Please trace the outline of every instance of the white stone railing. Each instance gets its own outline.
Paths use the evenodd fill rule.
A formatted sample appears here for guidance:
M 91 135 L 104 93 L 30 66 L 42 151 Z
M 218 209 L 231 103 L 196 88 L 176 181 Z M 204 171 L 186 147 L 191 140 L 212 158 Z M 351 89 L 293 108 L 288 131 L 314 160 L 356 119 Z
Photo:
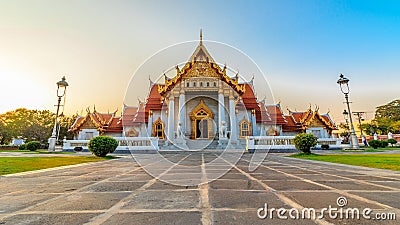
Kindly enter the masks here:
M 158 141 L 158 137 L 114 137 L 118 142 L 118 146 L 116 150 L 159 150 Z M 81 147 L 84 150 L 88 150 L 88 146 L 89 140 L 64 140 L 63 150 L 73 150 L 77 147 Z
M 158 142 L 159 138 L 157 137 L 115 137 L 119 144 L 116 150 L 159 150 Z
M 269 149 L 283 149 L 292 150 L 296 149 L 293 140 L 295 136 L 248 136 L 250 137 L 246 137 L 246 150 Z M 320 138 L 316 141 L 318 142 L 316 148 L 321 148 L 321 145 L 329 145 L 329 148 L 340 148 L 341 146 L 341 140 L 338 138 Z

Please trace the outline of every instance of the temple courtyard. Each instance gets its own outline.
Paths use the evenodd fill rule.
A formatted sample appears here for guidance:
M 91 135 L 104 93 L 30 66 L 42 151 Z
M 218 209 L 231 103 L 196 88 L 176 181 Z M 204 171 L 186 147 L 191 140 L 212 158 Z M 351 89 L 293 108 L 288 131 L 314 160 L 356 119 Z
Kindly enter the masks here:
M 218 157 L 220 153 L 212 152 L 173 153 L 163 154 L 172 163 L 168 168 L 165 163 L 153 162 L 147 164 L 153 172 L 159 170 L 160 174 L 157 178 L 149 175 L 142 166 L 137 163 L 131 155 L 126 155 L 116 159 L 67 167 L 28 172 L 0 177 L 0 224 L 159 224 L 336 224 L 399 224 L 394 220 L 376 220 L 376 215 L 400 214 L 400 172 L 289 158 L 282 154 L 269 154 L 255 171 L 249 171 L 249 162 L 253 154 L 244 154 L 236 164 L 229 164 L 232 168 L 225 173 L 226 165 L 206 166 Z M 371 219 L 331 218 L 327 211 L 323 212 L 324 218 L 304 219 L 280 219 L 275 211 L 272 218 L 259 219 L 259 215 L 264 215 L 266 203 L 269 209 L 285 209 L 287 217 L 290 209 L 314 208 L 318 212 L 330 206 L 338 208 L 357 208 L 361 211 L 366 208 L 371 209 Z M 197 180 L 206 181 L 217 177 L 221 174 L 219 178 L 209 182 L 204 182 L 199 185 L 189 185 Z M 174 180 L 187 181 L 185 185 L 174 185 Z

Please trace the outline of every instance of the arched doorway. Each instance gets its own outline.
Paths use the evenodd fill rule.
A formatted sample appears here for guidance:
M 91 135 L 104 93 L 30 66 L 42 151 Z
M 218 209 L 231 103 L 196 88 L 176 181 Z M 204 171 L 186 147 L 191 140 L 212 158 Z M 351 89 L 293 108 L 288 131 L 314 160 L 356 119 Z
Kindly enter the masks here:
M 159 117 L 153 124 L 153 132 L 152 136 L 155 137 L 159 137 L 160 139 L 164 139 L 164 124 Z
M 213 121 L 214 115 L 212 111 L 206 105 L 203 100 L 200 100 L 200 102 L 192 111 L 189 115 L 190 116 L 191 124 L 191 134 L 190 138 L 193 139 L 211 139 L 214 137 L 213 130 Z

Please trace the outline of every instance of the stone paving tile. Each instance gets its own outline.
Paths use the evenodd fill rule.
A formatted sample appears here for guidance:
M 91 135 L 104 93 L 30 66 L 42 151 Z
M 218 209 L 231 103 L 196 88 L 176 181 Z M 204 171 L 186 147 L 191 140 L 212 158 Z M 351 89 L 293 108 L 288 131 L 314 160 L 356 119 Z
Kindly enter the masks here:
M 378 201 L 383 204 L 385 204 L 398 209 L 400 208 L 400 191 L 398 192 L 349 192 L 360 196 L 365 197 L 365 198 L 373 200 Z
M 147 174 L 126 174 L 124 175 L 110 178 L 109 181 L 148 181 L 155 178 Z
M 91 218 L 97 215 L 93 213 L 67 213 L 51 214 L 47 214 L 22 214 L 13 216 L 5 219 L 1 221 L 1 224 L 6 224 L 6 225 L 10 224 L 27 225 L 35 225 L 52 224 L 50 225 L 61 224 L 76 225 L 83 224 L 89 222 Z
M 342 178 L 338 177 L 329 175 L 319 174 L 296 174 L 296 176 L 306 179 L 314 181 L 330 181 L 345 180 Z
M 370 181 L 370 183 L 378 184 L 381 185 L 390 187 L 400 189 L 400 181 Z
M 297 224 L 316 224 L 309 220 L 292 221 L 275 219 L 271 220 L 267 219 L 263 220 L 257 218 L 257 209 L 267 203 L 269 207 L 278 207 L 290 208 L 297 204 L 306 207 L 324 208 L 330 205 L 335 206 L 337 198 L 343 195 L 347 197 L 349 207 L 356 207 L 386 210 L 380 203 L 396 208 L 400 207 L 398 201 L 400 191 L 392 191 L 399 186 L 400 173 L 368 169 L 285 158 L 271 154 L 267 158 L 257 170 L 249 171 L 248 163 L 253 155 L 245 154 L 237 165 L 238 170 L 220 160 L 212 164 L 204 164 L 215 159 L 217 155 L 211 154 L 194 153 L 188 154 L 165 154 L 166 159 L 184 163 L 173 169 L 174 164 L 161 162 L 150 166 L 146 169 L 160 174 L 170 169 L 164 176 L 156 180 L 129 157 L 106 161 L 73 168 L 29 174 L 18 177 L 0 177 L 0 224 L 81 224 L 87 222 L 96 222 L 107 224 L 202 224 L 202 217 L 210 219 L 212 224 L 286 224 L 290 222 Z M 220 179 L 197 186 L 189 185 L 204 180 L 218 178 Z M 335 224 L 357 224 L 352 221 L 331 220 Z M 335 189 L 328 189 L 305 181 L 310 181 L 329 186 Z M 265 185 L 277 190 L 267 191 Z M 390 187 L 391 189 L 375 186 L 373 184 Z M 178 181 L 184 185 L 173 185 Z M 162 181 L 168 178 L 172 183 Z M 225 173 L 224 168 L 232 168 Z M 151 159 L 152 155 L 143 155 Z M 200 162 L 204 162 L 202 171 Z
M 264 206 L 265 203 L 272 207 L 283 207 L 288 208 L 289 206 L 281 201 L 276 195 L 270 192 L 260 191 L 253 191 L 231 190 L 210 190 L 209 194 L 210 196 L 210 203 L 213 208 L 223 208 L 244 209 L 251 208 L 255 209 L 254 211 L 259 208 Z
M 289 181 L 283 180 L 285 181 L 280 180 L 282 181 L 263 181 L 266 185 L 278 191 L 282 191 L 301 190 L 328 190 L 328 189 L 315 184 L 310 183 L 302 181 L 297 180 L 293 181 Z
M 121 209 L 186 209 L 195 208 L 199 206 L 199 192 L 196 190 L 191 190 L 187 191 L 145 191 L 135 196 L 124 205 Z
M 202 224 L 201 219 L 201 212 L 144 212 L 142 213 L 119 213 L 114 215 L 102 224 L 105 225 L 116 225 L 114 224 L 123 225 L 154 225 L 177 224 Z
M 218 180 L 212 181 L 209 185 L 211 189 L 233 189 L 252 190 L 262 190 L 266 189 L 256 182 L 251 180 L 224 180 L 220 179 Z
M 129 195 L 131 193 L 124 193 L 118 192 L 120 193 L 76 193 L 46 202 L 45 204 L 39 205 L 29 210 L 32 211 L 44 211 L 65 210 L 77 211 L 84 210 L 101 210 L 108 209 L 121 200 Z
M 318 183 L 332 187 L 337 189 L 344 190 L 390 190 L 390 189 L 366 184 L 360 185 L 361 184 L 354 181 L 344 180 L 340 181 L 318 181 Z
M 16 194 L 14 195 L 8 195 L 0 197 L 0 214 L 3 213 L 11 212 L 23 209 L 34 205 L 50 198 L 53 198 L 58 196 L 61 194 L 37 194 L 33 195 L 29 194 Z
M 137 182 L 133 182 L 119 181 L 121 182 L 113 181 L 114 182 L 109 181 L 111 182 L 106 182 L 98 183 L 94 185 L 88 187 L 81 190 L 81 192 L 107 192 L 126 191 L 133 191 L 143 186 L 146 182 L 139 181 Z
M 400 183 L 400 181 L 399 181 L 395 179 L 384 177 L 373 176 L 363 175 L 348 175 L 343 177 L 354 179 L 357 180 L 374 181 L 396 181 Z
M 149 187 L 148 189 L 162 190 L 175 189 L 197 189 L 197 187 L 193 186 L 183 186 L 175 185 L 161 181 L 157 180 L 154 184 Z

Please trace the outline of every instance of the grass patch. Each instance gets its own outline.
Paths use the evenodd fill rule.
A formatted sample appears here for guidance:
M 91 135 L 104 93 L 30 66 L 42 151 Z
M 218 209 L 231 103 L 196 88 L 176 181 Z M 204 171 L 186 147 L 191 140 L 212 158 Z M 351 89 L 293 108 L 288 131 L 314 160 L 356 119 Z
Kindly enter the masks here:
M 38 150 L 34 151 L 28 151 L 23 154 L 76 154 L 76 152 L 50 152 L 47 150 Z
M 104 160 L 115 158 L 111 156 L 105 157 L 104 158 L 93 156 L 73 156 L 71 157 L 0 157 L 0 175 L 10 174 L 15 173 L 36 170 L 55 167 L 62 166 L 71 165 L 89 162 L 103 161 Z
M 373 168 L 386 169 L 400 171 L 400 154 L 339 154 L 325 155 L 313 154 L 307 155 L 303 153 L 298 153 L 300 154 L 295 154 L 288 157 L 305 159 L 321 161 L 351 165 L 368 167 Z
M 0 152 L 23 152 L 21 153 L 26 152 L 31 152 L 28 150 L 0 150 Z

